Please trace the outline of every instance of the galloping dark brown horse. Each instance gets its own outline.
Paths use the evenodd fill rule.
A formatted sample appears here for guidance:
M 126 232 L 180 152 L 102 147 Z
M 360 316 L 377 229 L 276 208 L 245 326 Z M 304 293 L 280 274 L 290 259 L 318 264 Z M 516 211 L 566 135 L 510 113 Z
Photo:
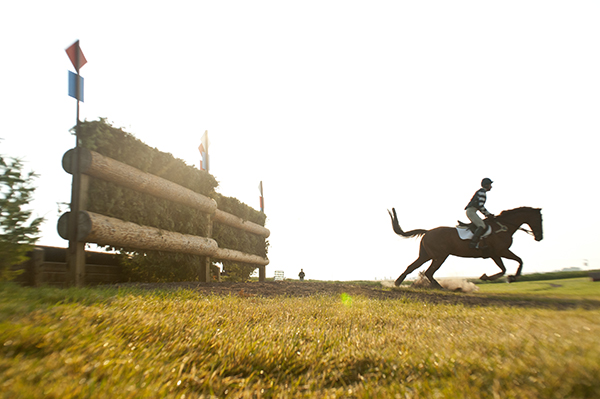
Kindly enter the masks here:
M 512 236 L 523 224 L 527 224 L 532 231 L 536 241 L 542 240 L 543 235 L 541 209 L 525 207 L 504 211 L 496 217 L 485 219 L 486 225 L 492 226 L 492 234 L 481 240 L 480 245 L 483 249 L 469 249 L 469 241 L 460 238 L 455 227 L 440 227 L 429 230 L 418 229 L 405 232 L 400 228 L 395 209 L 389 212 L 395 233 L 403 237 L 422 236 L 418 259 L 408 266 L 405 272 L 401 274 L 395 282 L 396 287 L 400 285 L 408 275 L 428 261 L 433 260 L 425 274 L 434 287 L 441 288 L 439 284 L 433 277 L 434 273 L 438 270 L 449 255 L 472 258 L 485 258 L 490 257 L 502 271 L 492 276 L 482 275 L 481 280 L 494 280 L 504 275 L 506 270 L 501 258 L 511 259 L 520 263 L 515 276 L 509 276 L 509 281 L 514 281 L 520 276 L 523 265 L 523 260 L 509 250 L 512 243 Z

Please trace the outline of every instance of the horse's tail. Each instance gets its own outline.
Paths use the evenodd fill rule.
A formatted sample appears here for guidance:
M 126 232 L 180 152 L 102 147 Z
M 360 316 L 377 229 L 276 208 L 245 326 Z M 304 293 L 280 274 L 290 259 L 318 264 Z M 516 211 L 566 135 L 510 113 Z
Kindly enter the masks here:
M 392 222 L 393 229 L 395 233 L 403 237 L 410 237 L 421 236 L 428 232 L 428 230 L 420 229 L 413 230 L 406 232 L 403 231 L 400 226 L 398 222 L 398 220 L 395 209 L 396 208 L 392 208 L 392 212 L 391 213 L 388 209 L 388 212 L 391 218 Z

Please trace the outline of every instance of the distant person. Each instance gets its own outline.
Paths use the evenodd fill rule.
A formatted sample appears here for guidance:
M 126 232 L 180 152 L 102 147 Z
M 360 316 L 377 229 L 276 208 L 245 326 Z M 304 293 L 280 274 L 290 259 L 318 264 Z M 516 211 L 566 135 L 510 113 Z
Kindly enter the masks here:
M 305 274 L 302 268 L 301 270 L 298 276 L 299 276 L 300 281 L 304 281 Z
M 486 229 L 486 225 L 476 212 L 481 212 L 484 216 L 492 218 L 495 216 L 485 208 L 485 204 L 487 197 L 486 193 L 492 189 L 492 180 L 488 178 L 484 178 L 481 182 L 481 187 L 474 195 L 466 207 L 466 214 L 470 221 L 477 226 L 477 228 L 469 245 L 470 248 L 477 248 L 479 242 Z

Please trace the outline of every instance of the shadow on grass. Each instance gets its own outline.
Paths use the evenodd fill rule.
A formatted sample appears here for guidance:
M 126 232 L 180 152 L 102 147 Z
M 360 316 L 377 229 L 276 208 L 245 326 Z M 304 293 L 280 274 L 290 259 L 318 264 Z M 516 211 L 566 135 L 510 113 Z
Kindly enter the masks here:
M 97 303 L 108 303 L 117 295 L 119 291 L 113 288 L 67 288 L 45 287 L 38 288 L 28 287 L 24 287 L 16 283 L 10 282 L 0 282 L 0 316 L 7 317 L 13 314 L 26 313 L 38 309 L 43 309 L 57 305 L 74 303 L 86 305 L 91 305 Z

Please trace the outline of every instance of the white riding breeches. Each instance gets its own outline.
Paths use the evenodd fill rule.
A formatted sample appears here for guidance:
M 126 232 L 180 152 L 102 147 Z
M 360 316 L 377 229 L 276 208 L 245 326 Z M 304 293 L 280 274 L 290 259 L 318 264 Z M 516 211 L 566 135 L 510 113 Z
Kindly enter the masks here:
M 470 221 L 476 225 L 478 227 L 486 228 L 485 222 L 481 219 L 477 213 L 477 209 L 474 207 L 470 207 L 466 209 L 466 214 Z

